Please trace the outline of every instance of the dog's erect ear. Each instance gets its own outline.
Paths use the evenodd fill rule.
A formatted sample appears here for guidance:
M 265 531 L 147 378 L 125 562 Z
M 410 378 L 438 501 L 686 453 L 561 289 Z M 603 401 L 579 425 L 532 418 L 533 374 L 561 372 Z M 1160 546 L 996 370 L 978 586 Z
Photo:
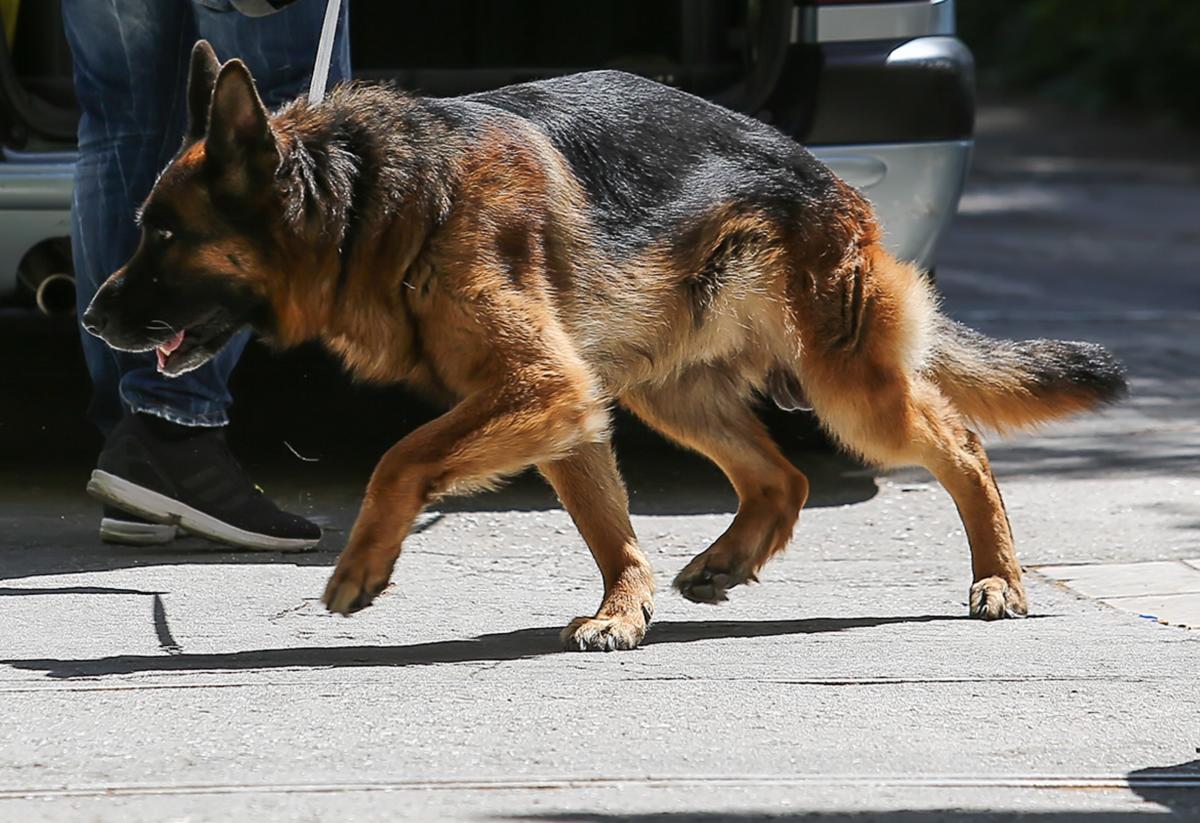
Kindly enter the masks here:
M 187 131 L 187 142 L 203 139 L 207 129 L 209 108 L 211 103 L 213 90 L 220 70 L 220 64 L 210 44 L 204 40 L 199 40 L 192 49 L 187 89 L 189 121 Z
M 233 59 L 221 67 L 212 95 L 206 141 L 206 156 L 221 175 L 271 175 L 278 165 L 279 157 L 266 109 L 257 92 L 248 69 L 240 60 Z

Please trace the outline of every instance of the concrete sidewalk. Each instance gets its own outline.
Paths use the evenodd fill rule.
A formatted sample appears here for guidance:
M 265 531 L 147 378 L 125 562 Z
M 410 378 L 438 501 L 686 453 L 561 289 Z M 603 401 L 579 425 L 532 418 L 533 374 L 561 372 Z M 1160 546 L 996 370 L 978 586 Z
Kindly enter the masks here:
M 877 477 L 847 461 L 789 446 L 815 491 L 789 551 L 721 608 L 690 604 L 668 590 L 670 576 L 725 528 L 736 502 L 716 470 L 690 456 L 639 439 L 622 454 L 639 534 L 657 570 L 662 595 L 645 648 L 618 655 L 558 653 L 557 630 L 596 604 L 599 578 L 568 517 L 535 478 L 428 515 L 399 562 L 396 587 L 350 620 L 327 616 L 316 601 L 349 526 L 365 476 L 292 459 L 255 473 L 275 497 L 325 518 L 329 534 L 320 551 L 308 556 L 233 555 L 193 542 L 172 553 L 103 547 L 95 539 L 97 511 L 81 495 L 87 464 L 22 465 L 0 482 L 0 820 L 376 820 L 713 821 L 771 816 L 784 820 L 1084 820 L 1098 823 L 1171 812 L 1185 820 L 1200 814 L 1200 634 L 1104 604 L 1079 576 L 1039 567 L 1181 561 L 1200 556 L 1200 268 L 1200 185 L 1162 175 L 1054 174 L 996 164 L 972 182 L 937 273 L 951 314 L 991 334 L 1091 339 L 1109 345 L 1130 367 L 1133 397 L 1107 413 L 989 445 L 1027 574 L 1033 617 L 989 625 L 965 619 L 969 568 L 965 539 L 950 499 L 921 471 Z M 0 346 L 0 367 L 13 370 L 20 348 Z
M 1175 769 L 1153 781 L 1140 774 L 1198 760 L 1197 636 L 1094 604 L 1030 576 L 1034 618 L 988 625 L 963 619 L 967 568 L 950 502 L 931 486 L 885 481 L 870 501 L 809 511 L 797 543 L 759 584 L 717 610 L 664 593 L 648 644 L 634 654 L 559 654 L 556 630 L 595 600 L 596 574 L 566 515 L 557 510 L 450 512 L 416 537 L 403 559 L 399 586 L 373 608 L 349 620 L 325 615 L 316 600 L 333 553 L 313 557 L 314 565 L 240 561 L 228 555 L 173 556 L 100 550 L 72 555 L 90 572 L 37 574 L 10 581 L 4 589 L 4 736 L 0 812 L 2 819 L 242 819 L 254 814 L 270 819 L 491 818 L 598 820 L 634 813 L 665 821 L 692 812 L 732 814 L 970 809 L 1133 813 L 1198 807 L 1200 772 Z M 664 588 L 670 573 L 724 526 L 725 514 L 638 515 Z M 1010 510 L 1017 524 L 1037 521 L 1043 492 L 1038 483 L 1009 483 Z M 48 544 L 25 551 L 64 552 Z
M 101 547 L 94 540 L 95 516 L 66 477 L 53 477 L 5 499 L 0 684 L 5 706 L 0 774 L 0 819 L 199 820 L 246 819 L 405 819 L 712 820 L 773 814 L 788 819 L 959 819 L 1007 819 L 1000 811 L 1103 821 L 1156 812 L 1200 813 L 1198 634 L 1136 617 L 1029 575 L 1033 618 L 989 624 L 964 619 L 968 568 L 965 541 L 949 498 L 918 471 L 876 480 L 850 463 L 823 455 L 794 455 L 813 477 L 815 506 L 804 514 L 793 546 L 763 578 L 717 609 L 687 603 L 666 588 L 672 573 L 723 529 L 735 502 L 714 469 L 665 448 L 626 459 L 639 532 L 660 575 L 659 611 L 645 648 L 627 654 L 583 655 L 557 652 L 557 630 L 596 602 L 598 577 L 568 517 L 533 478 L 427 517 L 401 560 L 396 588 L 351 620 L 328 616 L 316 601 L 353 513 L 358 485 L 270 482 L 272 491 L 330 514 L 328 548 L 303 558 L 215 553 L 194 541 L 190 555 Z M 1121 410 L 992 447 L 1025 564 L 1152 560 L 1194 551 L 1200 480 L 1180 462 L 1197 442 L 1183 423 L 1152 419 L 1167 406 L 1145 394 Z M 1123 445 L 1141 437 L 1154 446 L 1132 453 Z

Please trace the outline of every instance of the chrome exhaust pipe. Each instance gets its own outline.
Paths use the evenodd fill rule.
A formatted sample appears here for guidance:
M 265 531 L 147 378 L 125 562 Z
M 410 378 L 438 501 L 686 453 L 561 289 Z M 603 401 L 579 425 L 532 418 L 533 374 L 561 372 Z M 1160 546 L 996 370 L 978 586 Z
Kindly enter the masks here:
M 17 270 L 17 279 L 31 297 L 37 308 L 45 316 L 70 316 L 76 312 L 76 281 L 74 277 L 70 246 L 68 238 L 51 238 L 35 245 L 23 257 Z
M 74 277 L 68 274 L 60 272 L 54 272 L 46 275 L 36 284 L 34 292 L 36 305 L 40 312 L 47 316 L 67 316 L 75 313 L 76 289 L 76 282 Z

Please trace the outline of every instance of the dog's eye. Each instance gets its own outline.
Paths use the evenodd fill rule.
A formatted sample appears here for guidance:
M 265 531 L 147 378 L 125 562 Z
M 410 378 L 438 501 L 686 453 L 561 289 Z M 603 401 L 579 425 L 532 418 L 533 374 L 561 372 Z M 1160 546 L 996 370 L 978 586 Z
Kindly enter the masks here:
M 174 236 L 173 232 L 167 229 L 157 228 L 152 230 L 152 237 L 155 242 L 162 244 L 170 242 Z

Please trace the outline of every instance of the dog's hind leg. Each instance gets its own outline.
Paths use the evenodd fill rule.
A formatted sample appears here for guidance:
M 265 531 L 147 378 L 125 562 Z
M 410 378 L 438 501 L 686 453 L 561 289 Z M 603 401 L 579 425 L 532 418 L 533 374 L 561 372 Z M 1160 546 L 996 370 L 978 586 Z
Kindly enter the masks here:
M 844 368 L 838 375 L 836 393 L 842 397 L 872 397 L 870 404 L 829 403 L 820 379 L 806 382 L 818 416 L 839 439 L 870 462 L 883 466 L 921 465 L 928 469 L 954 499 L 970 543 L 973 575 L 969 609 L 971 616 L 987 619 L 1025 615 L 1027 606 L 1007 515 L 986 454 L 977 436 L 965 426 L 960 414 L 930 381 L 901 374 L 882 380 L 877 370 L 869 381 L 854 380 L 855 368 Z
M 638 387 L 621 397 L 622 403 L 649 425 L 676 442 L 708 457 L 722 469 L 739 495 L 739 507 L 731 526 L 707 549 L 692 560 L 675 578 L 674 585 L 685 597 L 693 601 L 714 603 L 727 599 L 727 589 L 754 579 L 769 557 L 785 547 L 808 495 L 809 481 L 781 453 L 749 405 L 746 393 L 737 378 L 713 365 L 689 369 L 669 383 Z
M 569 650 L 610 650 L 634 648 L 642 641 L 653 612 L 654 581 L 649 564 L 638 545 L 629 517 L 627 495 L 610 446 L 607 442 L 586 443 L 567 456 L 555 461 L 539 465 L 539 469 L 555 490 L 589 547 L 600 570 L 604 585 L 604 596 L 595 617 L 577 617 L 562 632 L 562 642 Z
M 870 462 L 883 467 L 921 465 L 929 470 L 954 499 L 970 543 L 973 574 L 969 611 L 975 618 L 992 619 L 1026 614 L 1027 605 L 1007 515 L 984 449 L 958 410 L 919 366 L 920 338 L 932 315 L 932 305 L 911 267 L 897 262 L 880 248 L 869 248 L 864 256 L 869 264 L 856 270 L 852 283 L 859 295 L 851 334 L 839 336 L 821 332 L 812 324 L 801 323 L 804 356 L 802 378 L 805 391 L 822 423 L 844 444 Z

